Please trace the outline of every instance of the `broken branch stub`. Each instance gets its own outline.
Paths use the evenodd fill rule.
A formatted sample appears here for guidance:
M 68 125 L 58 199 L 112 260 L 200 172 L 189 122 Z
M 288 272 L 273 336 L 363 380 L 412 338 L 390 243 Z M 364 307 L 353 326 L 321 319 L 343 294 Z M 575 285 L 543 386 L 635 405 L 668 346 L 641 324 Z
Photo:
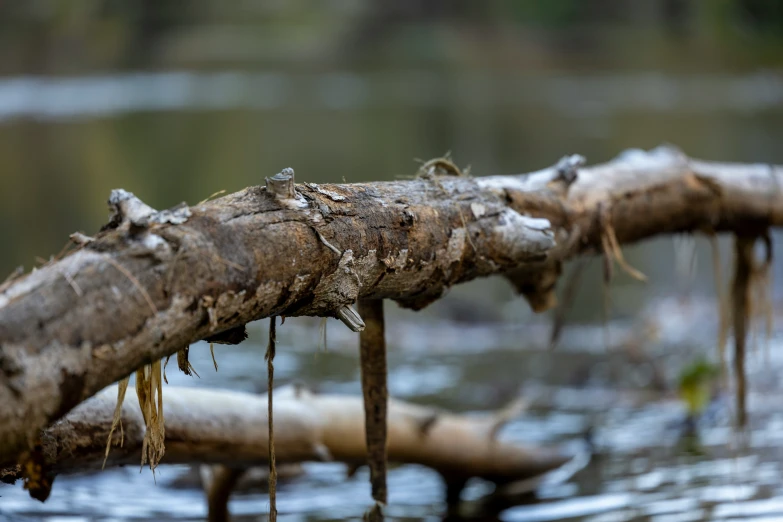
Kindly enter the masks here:
M 276 199 L 283 200 L 296 198 L 296 193 L 294 181 L 294 170 L 291 168 L 286 168 L 270 178 L 269 177 L 265 178 L 267 191 Z
M 355 332 L 362 332 L 365 328 L 365 324 L 360 315 L 350 306 L 343 306 L 337 311 L 336 315 L 348 328 Z
M 690 230 L 745 231 L 783 224 L 783 167 L 713 163 L 688 159 L 669 147 L 626 154 L 602 165 L 580 168 L 565 192 L 550 185 L 564 174 L 554 166 L 528 175 L 471 177 L 438 173 L 406 181 L 348 184 L 298 185 L 292 199 L 279 200 L 257 185 L 192 207 L 149 215 L 149 207 L 117 196 L 117 218 L 75 251 L 5 285 L 0 292 L 0 462 L 14 461 L 40 430 L 107 385 L 191 343 L 269 316 L 331 316 L 360 299 L 390 299 L 408 308 L 420 309 L 440 298 L 451 285 L 495 274 L 507 276 L 539 312 L 554 306 L 554 286 L 565 260 L 602 251 L 602 230 L 597 212 L 602 208 L 620 246 L 660 234 Z M 319 234 L 340 252 L 339 256 L 319 239 Z M 172 214 L 180 218 L 152 218 Z

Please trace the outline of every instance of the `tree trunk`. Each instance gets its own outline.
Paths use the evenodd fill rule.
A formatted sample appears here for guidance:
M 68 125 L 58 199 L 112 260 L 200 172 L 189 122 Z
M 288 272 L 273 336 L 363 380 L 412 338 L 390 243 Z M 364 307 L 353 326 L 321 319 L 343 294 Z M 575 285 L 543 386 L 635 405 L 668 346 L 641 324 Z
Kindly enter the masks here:
M 0 287 L 0 463 L 14 459 L 37 439 L 39 431 L 100 390 L 142 367 L 204 338 L 240 339 L 244 323 L 265 317 L 307 315 L 336 316 L 358 331 L 363 324 L 350 306 L 359 299 L 392 299 L 407 307 L 419 309 L 439 298 L 448 286 L 479 277 L 500 273 L 509 279 L 538 312 L 554 306 L 554 286 L 564 259 L 603 251 L 621 263 L 618 245 L 661 234 L 688 231 L 732 231 L 751 237 L 783 222 L 783 167 L 710 163 L 691 160 L 672 148 L 660 148 L 650 152 L 630 151 L 608 163 L 585 169 L 577 157 L 566 158 L 555 166 L 529 175 L 467 178 L 446 159 L 428 162 L 416 180 L 342 185 L 293 184 L 284 173 L 267 180 L 267 187 L 255 186 L 196 206 L 156 212 L 125 191 L 114 191 L 110 200 L 113 218 L 94 238 L 75 233 L 78 250 Z

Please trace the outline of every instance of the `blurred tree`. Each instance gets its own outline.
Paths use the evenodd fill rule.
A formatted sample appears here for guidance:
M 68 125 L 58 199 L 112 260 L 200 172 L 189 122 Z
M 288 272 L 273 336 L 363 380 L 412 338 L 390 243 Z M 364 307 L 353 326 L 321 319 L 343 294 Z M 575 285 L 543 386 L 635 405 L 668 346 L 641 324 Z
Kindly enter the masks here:
M 755 32 L 759 32 L 779 38 L 783 38 L 783 2 L 779 0 L 737 0 L 733 2 L 738 20 L 748 28 Z

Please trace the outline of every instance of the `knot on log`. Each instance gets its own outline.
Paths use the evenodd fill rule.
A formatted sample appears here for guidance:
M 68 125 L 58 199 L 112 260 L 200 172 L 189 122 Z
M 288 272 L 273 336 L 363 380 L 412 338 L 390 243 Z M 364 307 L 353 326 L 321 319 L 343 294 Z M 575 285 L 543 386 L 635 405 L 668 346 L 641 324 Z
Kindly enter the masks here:
M 270 178 L 269 177 L 265 178 L 267 191 L 271 195 L 276 199 L 281 200 L 292 199 L 296 198 L 296 192 L 294 182 L 294 178 L 295 174 L 293 168 L 286 168 Z
M 273 199 L 286 208 L 295 209 L 302 209 L 308 206 L 306 201 L 297 192 L 295 188 L 294 175 L 294 169 L 289 167 L 284 169 L 270 178 L 265 178 L 267 192 Z

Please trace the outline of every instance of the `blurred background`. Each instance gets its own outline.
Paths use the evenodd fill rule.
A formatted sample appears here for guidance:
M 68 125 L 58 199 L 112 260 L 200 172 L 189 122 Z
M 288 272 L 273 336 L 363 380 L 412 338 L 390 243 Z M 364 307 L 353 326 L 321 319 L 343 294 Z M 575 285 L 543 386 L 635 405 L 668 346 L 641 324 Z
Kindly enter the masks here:
M 628 147 L 651 148 L 667 141 L 702 159 L 783 164 L 783 2 L 776 0 L 606 0 L 488 1 L 236 0 L 29 0 L 0 2 L 0 278 L 22 264 L 27 271 L 60 252 L 72 231 L 94 232 L 106 221 L 109 190 L 124 187 L 155 208 L 198 202 L 221 190 L 233 192 L 291 166 L 300 182 L 347 182 L 400 179 L 414 174 L 419 162 L 448 152 L 474 175 L 523 173 L 550 165 L 567 153 L 581 153 L 592 163 L 607 161 Z M 682 451 L 675 427 L 686 408 L 677 392 L 680 378 L 700 356 L 716 363 L 717 308 L 710 251 L 704 238 L 668 237 L 629 248 L 625 256 L 651 279 L 646 286 L 618 273 L 605 314 L 599 261 L 586 266 L 560 347 L 547 351 L 552 316 L 534 316 L 500 279 L 469 282 L 417 315 L 390 305 L 390 390 L 399 398 L 466 411 L 495 408 L 520 393 L 532 398 L 535 406 L 525 418 L 509 426 L 507 436 L 532 444 L 570 443 L 592 430 L 598 455 L 572 479 L 539 492 L 539 504 L 514 507 L 485 520 L 702 520 L 783 516 L 783 470 L 780 465 L 783 412 L 779 407 L 777 333 L 756 335 L 750 357 L 752 438 L 741 444 L 731 430 L 732 409 L 725 392 L 716 392 L 716 414 L 701 422 L 702 455 Z M 21 488 L 0 488 L 0 519 L 117 520 L 201 519 L 206 509 L 198 489 L 172 486 L 186 470 L 165 467 L 155 486 L 148 472 L 113 470 L 95 476 L 59 477 L 46 505 L 27 498 Z M 323 391 L 359 393 L 357 339 L 330 320 L 327 349 L 319 348 L 319 320 L 296 319 L 283 327 L 277 365 L 280 382 L 298 379 Z M 320 465 L 280 489 L 278 508 L 290 520 L 338 520 L 360 516 L 370 498 L 366 472 L 347 480 L 339 465 Z M 249 344 L 219 350 L 217 375 L 202 342 L 191 353 L 202 378 L 168 377 L 179 384 L 262 390 L 264 325 L 254 325 Z M 391 515 L 400 520 L 438 519 L 444 505 L 437 475 L 409 465 L 390 472 Z M 231 507 L 245 520 L 258 520 L 268 507 L 258 490 L 238 495 Z M 777 305 L 783 264 L 775 263 L 766 298 Z M 727 285 L 732 261 L 726 237 L 721 239 L 722 278 Z M 487 485 L 477 484 L 467 496 L 487 493 Z

